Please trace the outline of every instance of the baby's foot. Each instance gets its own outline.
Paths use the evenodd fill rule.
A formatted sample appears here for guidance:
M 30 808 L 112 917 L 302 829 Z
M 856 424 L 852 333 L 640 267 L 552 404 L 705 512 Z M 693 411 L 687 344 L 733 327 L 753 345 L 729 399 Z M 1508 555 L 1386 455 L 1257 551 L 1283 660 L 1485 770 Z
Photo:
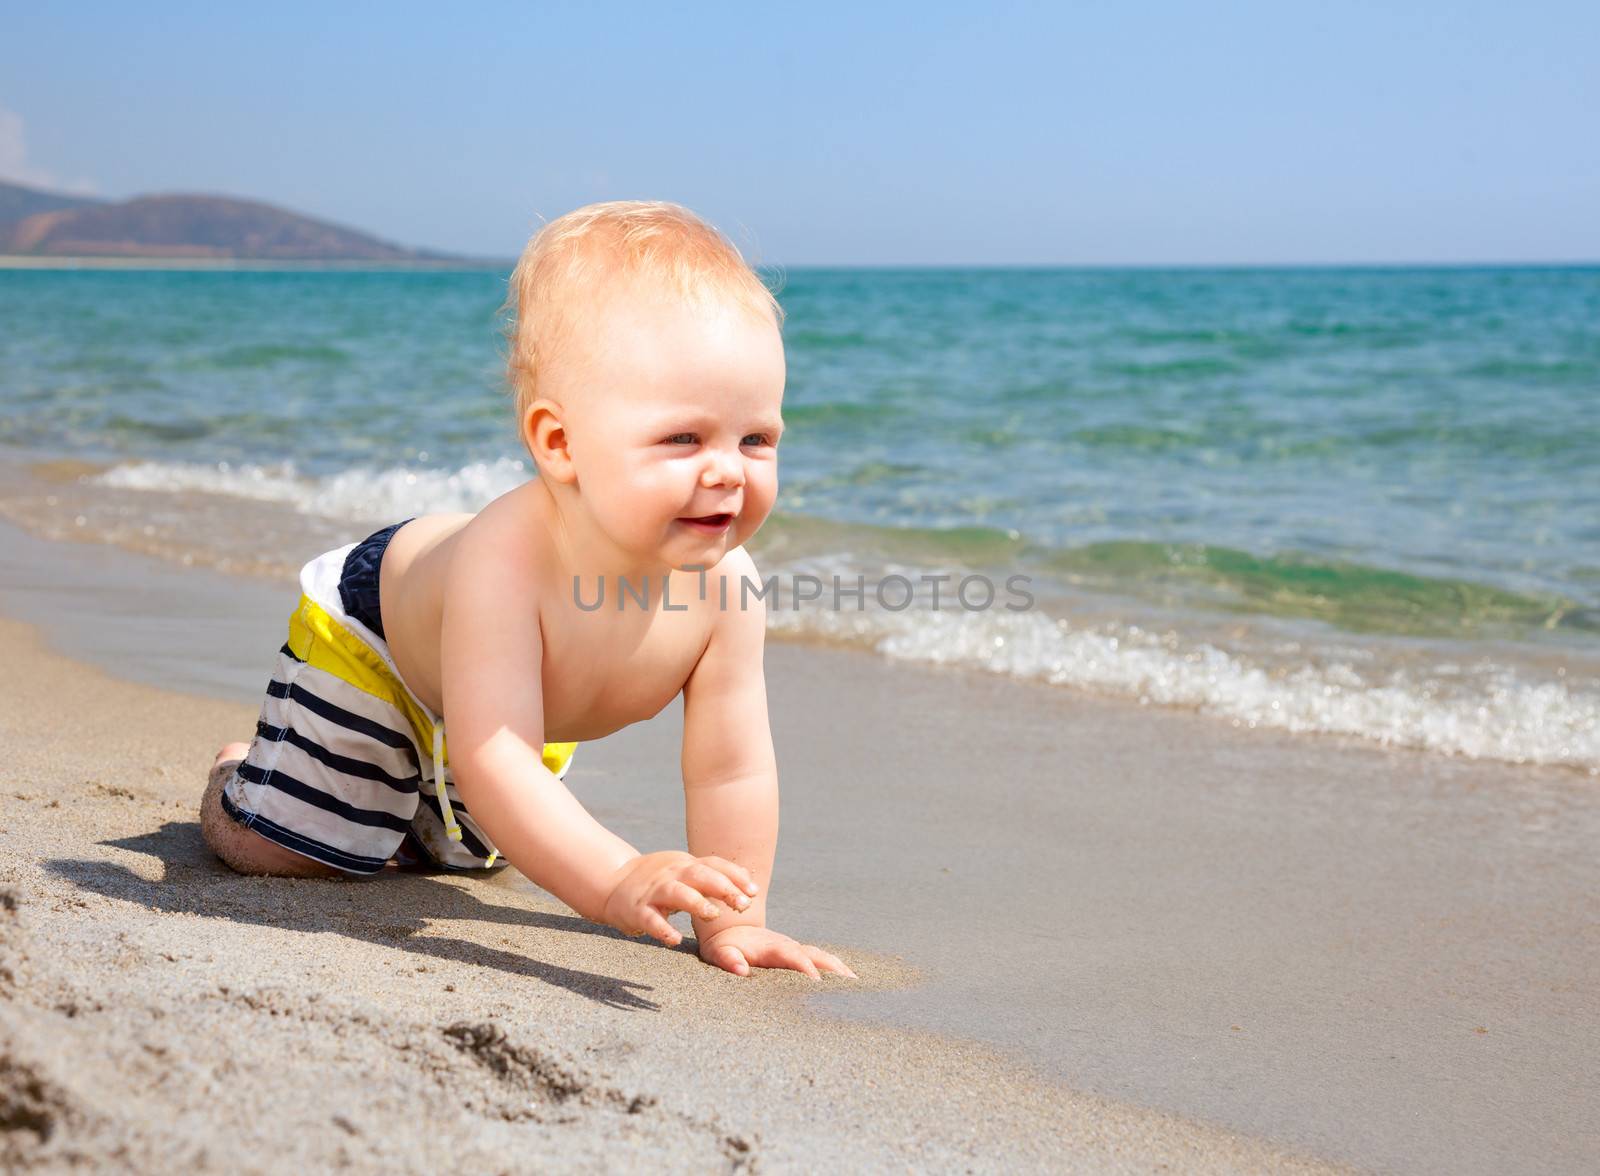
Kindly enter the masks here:
M 246 758 L 250 745 L 242 742 L 235 742 L 224 745 L 217 754 L 208 775 L 207 794 L 219 792 L 226 784 L 238 763 Z
M 224 745 L 217 754 L 214 760 L 212 768 L 212 775 L 216 773 L 219 767 L 225 763 L 235 763 L 244 759 L 249 752 L 249 744 L 242 742 L 235 742 Z

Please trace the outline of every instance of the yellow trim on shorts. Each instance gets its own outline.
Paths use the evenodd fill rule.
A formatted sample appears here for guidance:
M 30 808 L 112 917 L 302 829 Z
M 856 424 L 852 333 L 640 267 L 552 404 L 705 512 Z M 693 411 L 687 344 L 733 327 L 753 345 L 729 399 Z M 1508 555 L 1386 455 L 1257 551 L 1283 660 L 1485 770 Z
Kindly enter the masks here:
M 378 653 L 308 595 L 302 594 L 298 607 L 289 620 L 288 648 L 301 660 L 400 710 L 406 717 L 420 749 L 433 748 L 434 723 Z M 578 746 L 576 742 L 543 744 L 542 762 L 555 775 L 564 771 Z M 445 743 L 441 762 L 448 764 L 448 749 Z

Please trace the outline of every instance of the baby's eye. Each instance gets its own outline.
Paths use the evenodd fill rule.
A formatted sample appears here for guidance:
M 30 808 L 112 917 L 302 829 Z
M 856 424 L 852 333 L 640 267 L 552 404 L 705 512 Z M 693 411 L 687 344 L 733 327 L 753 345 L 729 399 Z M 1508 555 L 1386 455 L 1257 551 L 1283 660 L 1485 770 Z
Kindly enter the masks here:
M 742 440 L 741 444 L 745 445 L 764 446 L 772 445 L 772 441 L 769 435 L 764 433 L 754 433 L 748 435 Z
M 697 439 L 696 434 L 684 432 L 672 435 L 666 439 L 666 443 L 671 444 L 694 444 Z

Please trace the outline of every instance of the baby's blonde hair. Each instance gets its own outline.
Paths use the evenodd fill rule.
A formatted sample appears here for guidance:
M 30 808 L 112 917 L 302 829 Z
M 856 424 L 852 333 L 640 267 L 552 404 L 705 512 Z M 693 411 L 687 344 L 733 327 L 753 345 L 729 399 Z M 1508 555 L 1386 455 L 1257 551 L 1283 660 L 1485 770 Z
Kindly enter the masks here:
M 520 419 L 537 396 L 539 377 L 548 360 L 594 306 L 599 291 L 619 280 L 643 280 L 657 291 L 702 303 L 725 298 L 781 325 L 785 314 L 772 293 L 726 236 L 683 206 L 668 202 L 614 201 L 587 205 L 546 223 L 530 240 L 510 278 L 507 298 L 500 311 L 505 316 L 507 380 Z

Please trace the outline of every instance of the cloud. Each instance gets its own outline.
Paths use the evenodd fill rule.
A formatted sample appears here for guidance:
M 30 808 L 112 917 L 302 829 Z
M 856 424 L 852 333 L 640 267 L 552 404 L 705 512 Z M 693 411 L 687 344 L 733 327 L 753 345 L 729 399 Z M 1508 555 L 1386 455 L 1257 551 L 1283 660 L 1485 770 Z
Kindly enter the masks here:
M 0 180 L 66 193 L 81 195 L 97 195 L 99 190 L 93 182 L 83 179 L 68 181 L 49 170 L 38 166 L 28 159 L 23 116 L 0 106 Z

